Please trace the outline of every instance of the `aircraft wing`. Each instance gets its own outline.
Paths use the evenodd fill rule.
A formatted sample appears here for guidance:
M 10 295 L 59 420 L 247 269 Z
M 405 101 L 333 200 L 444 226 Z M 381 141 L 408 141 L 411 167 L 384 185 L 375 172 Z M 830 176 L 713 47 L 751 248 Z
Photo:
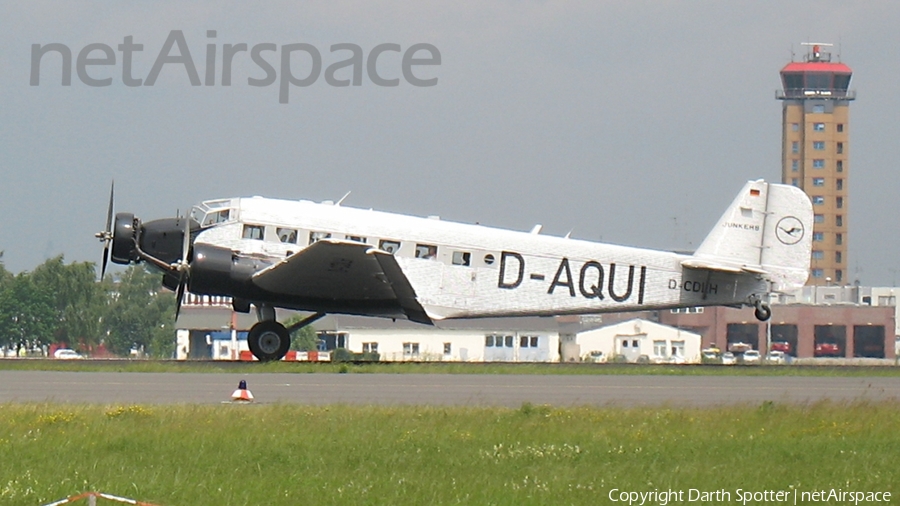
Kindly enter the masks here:
M 273 293 L 286 296 L 331 301 L 338 307 L 343 301 L 350 305 L 354 303 L 395 301 L 410 320 L 427 324 L 433 323 L 416 299 L 416 294 L 393 255 L 363 243 L 325 239 L 321 240 L 275 264 L 254 274 L 251 281 L 260 288 Z

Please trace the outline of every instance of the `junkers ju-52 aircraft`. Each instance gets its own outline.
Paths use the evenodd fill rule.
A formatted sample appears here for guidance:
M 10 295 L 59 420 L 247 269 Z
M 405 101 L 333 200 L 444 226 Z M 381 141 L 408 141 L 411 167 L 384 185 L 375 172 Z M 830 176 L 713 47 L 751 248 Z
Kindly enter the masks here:
M 404 318 L 427 325 L 441 319 L 539 315 L 585 314 L 717 305 L 754 306 L 757 319 L 765 321 L 772 315 L 765 295 L 801 287 L 807 279 L 811 252 L 812 207 L 809 198 L 799 188 L 757 180 L 748 182 L 693 255 L 651 250 L 540 235 L 538 228 L 529 233 L 346 207 L 340 204 L 271 199 L 258 197 L 210 200 L 193 207 L 189 217 L 143 222 L 130 213 L 113 214 L 112 191 L 106 229 L 96 235 L 106 244 L 101 272 L 105 272 L 108 259 L 120 264 L 145 262 L 163 272 L 163 284 L 177 293 L 179 309 L 186 288 L 195 294 L 230 296 L 235 310 L 248 313 L 253 305 L 259 320 L 248 333 L 248 345 L 258 360 L 280 360 L 289 350 L 291 332 L 329 313 Z M 275 307 L 313 313 L 289 329 L 275 320 Z

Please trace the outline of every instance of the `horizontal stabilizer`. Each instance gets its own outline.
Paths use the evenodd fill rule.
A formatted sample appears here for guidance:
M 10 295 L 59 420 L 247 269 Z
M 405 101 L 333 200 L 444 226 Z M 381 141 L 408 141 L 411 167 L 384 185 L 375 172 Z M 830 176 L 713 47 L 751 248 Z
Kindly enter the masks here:
M 691 258 L 680 263 L 683 267 L 695 269 L 704 269 L 724 272 L 737 273 L 746 273 L 762 275 L 769 274 L 767 271 L 758 266 L 740 265 L 731 265 L 724 263 L 718 263 L 713 261 Z

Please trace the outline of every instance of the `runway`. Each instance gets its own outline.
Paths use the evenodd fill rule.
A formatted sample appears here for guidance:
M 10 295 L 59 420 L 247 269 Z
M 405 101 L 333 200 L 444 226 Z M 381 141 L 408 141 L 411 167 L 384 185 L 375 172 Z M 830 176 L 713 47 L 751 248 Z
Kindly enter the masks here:
M 215 404 L 227 401 L 241 379 L 246 380 L 258 403 L 292 403 L 307 404 L 499 406 L 518 407 L 527 402 L 537 405 L 574 406 L 706 406 L 736 404 L 757 404 L 762 402 L 805 403 L 829 399 L 837 402 L 900 400 L 900 378 L 886 377 L 857 378 L 839 377 L 732 376 L 528 375 L 411 374 L 326 374 L 156 373 L 0 371 L 0 402 L 58 402 L 104 404 Z

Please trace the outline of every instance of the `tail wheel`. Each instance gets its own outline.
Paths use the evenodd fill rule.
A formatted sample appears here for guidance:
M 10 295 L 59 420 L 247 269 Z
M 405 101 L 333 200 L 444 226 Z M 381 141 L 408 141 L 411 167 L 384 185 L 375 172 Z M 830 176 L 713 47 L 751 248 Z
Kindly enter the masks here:
M 291 341 L 290 334 L 284 326 L 275 321 L 262 321 L 254 325 L 250 330 L 248 336 L 248 343 L 250 350 L 257 359 L 264 362 L 282 359 L 287 353 L 290 347 Z
M 755 312 L 755 317 L 760 321 L 766 321 L 770 319 L 772 312 L 770 306 L 766 304 L 761 303 L 756 305 Z

